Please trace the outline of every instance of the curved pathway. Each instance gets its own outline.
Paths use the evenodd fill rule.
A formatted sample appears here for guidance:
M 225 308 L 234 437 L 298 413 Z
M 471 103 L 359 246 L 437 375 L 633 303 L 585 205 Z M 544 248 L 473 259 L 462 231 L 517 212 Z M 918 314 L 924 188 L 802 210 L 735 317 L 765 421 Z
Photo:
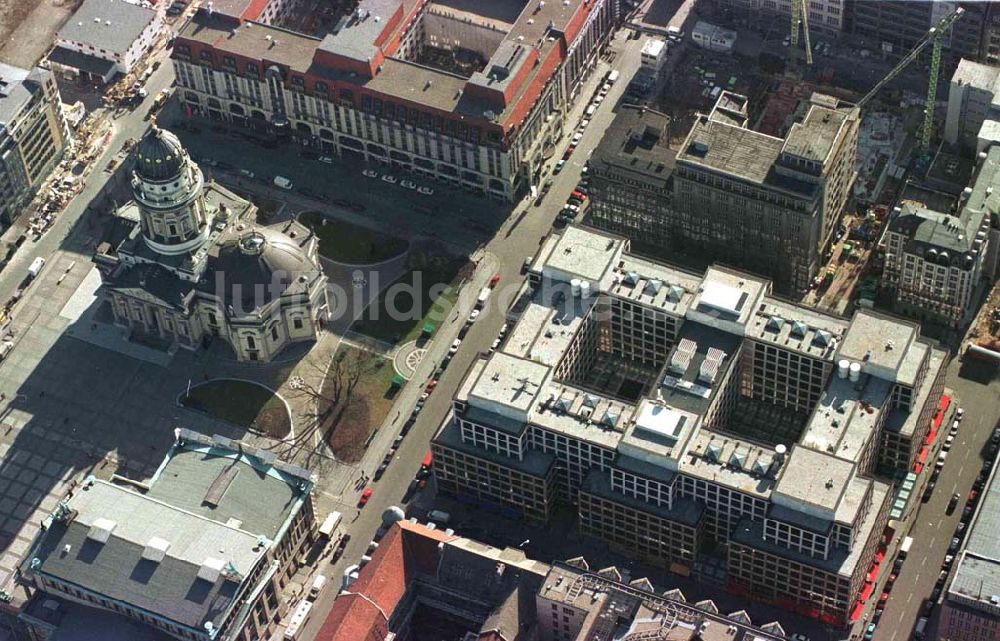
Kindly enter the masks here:
M 396 351 L 393 358 L 393 364 L 396 372 L 407 380 L 413 378 L 417 368 L 432 344 L 434 340 L 420 341 L 414 340 L 399 346 Z
M 222 377 L 211 378 L 190 386 L 191 391 L 201 387 L 225 381 L 234 381 L 260 387 L 266 390 L 283 403 L 289 422 L 289 433 L 281 439 L 260 432 L 255 428 L 251 428 L 256 432 L 274 441 L 295 441 L 295 421 L 291 406 L 287 400 L 276 390 L 265 384 L 248 378 L 228 377 Z M 230 422 L 224 418 L 215 416 L 208 412 L 203 412 L 185 406 L 182 400 L 190 391 L 186 389 L 177 394 L 175 401 L 178 407 L 190 412 L 204 413 L 219 421 Z M 234 424 L 241 429 L 250 429 L 250 426 Z

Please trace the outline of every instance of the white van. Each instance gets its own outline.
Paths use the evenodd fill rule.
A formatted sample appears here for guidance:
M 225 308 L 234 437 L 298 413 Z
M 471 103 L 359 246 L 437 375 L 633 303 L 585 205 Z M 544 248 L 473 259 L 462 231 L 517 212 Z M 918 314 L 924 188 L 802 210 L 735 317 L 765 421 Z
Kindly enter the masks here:
M 315 600 L 327 582 L 327 578 L 323 575 L 319 575 L 315 577 L 315 578 L 310 589 L 309 596 L 309 600 Z
M 292 181 L 285 177 L 281 176 L 275 176 L 273 180 L 273 184 L 278 187 L 285 190 L 291 190 L 293 186 Z
M 606 80 L 609 84 L 614 84 L 620 76 L 620 72 L 617 70 L 613 70 L 608 73 Z
M 492 291 L 489 286 L 483 287 L 478 296 L 475 308 L 476 309 L 480 310 L 484 308 L 486 301 L 489 297 Z
M 33 279 L 37 277 L 45 264 L 45 259 L 41 257 L 36 257 L 29 266 L 27 274 L 29 279 Z
M 596 111 L 598 105 L 594 104 L 591 104 L 586 110 L 585 115 L 589 118 L 593 116 Z
M 331 511 L 323 522 L 318 531 L 321 537 L 325 537 L 327 539 L 331 539 L 336 531 L 342 520 L 342 514 L 338 511 Z

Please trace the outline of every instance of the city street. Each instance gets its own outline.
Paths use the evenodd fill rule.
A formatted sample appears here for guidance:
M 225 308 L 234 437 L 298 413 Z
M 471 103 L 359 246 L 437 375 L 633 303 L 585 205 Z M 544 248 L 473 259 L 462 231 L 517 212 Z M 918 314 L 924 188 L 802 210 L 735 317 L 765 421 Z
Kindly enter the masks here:
M 49 230 L 36 242 L 29 239 L 18 250 L 10 262 L 0 273 L 0 301 L 6 301 L 15 291 L 23 279 L 30 263 L 36 256 L 49 257 L 58 249 L 79 255 L 79 260 L 89 262 L 100 228 L 89 228 L 90 220 L 77 227 L 88 206 L 101 192 L 108 178 L 103 169 L 127 140 L 140 137 L 150 124 L 144 117 L 158 93 L 172 84 L 174 80 L 173 65 L 163 64 L 152 75 L 146 84 L 148 96 L 143 102 L 117 119 L 112 119 L 112 133 L 110 141 L 101 156 L 94 165 L 94 170 L 86 180 L 85 186 L 59 215 Z M 27 221 L 22 218 L 4 232 L 4 239 L 12 242 L 19 235 Z
M 956 400 L 965 410 L 964 418 L 930 501 L 920 507 L 909 535 L 915 540 L 901 571 L 875 634 L 874 641 L 901 641 L 909 638 L 925 598 L 929 598 L 972 485 L 984 461 L 981 452 L 1000 415 L 1000 383 L 992 366 L 973 360 L 962 362 L 954 360 L 949 368 L 946 385 L 956 393 Z M 946 506 L 954 492 L 962 497 L 953 515 L 946 515 Z M 940 610 L 939 606 L 932 617 L 927 638 L 933 639 Z M 941 439 L 947 436 L 947 427 L 943 423 Z M 879 578 L 889 576 L 884 571 Z
M 498 289 L 502 295 L 491 296 L 484 312 L 467 333 L 458 352 L 451 362 L 383 477 L 373 485 L 374 493 L 355 521 L 352 513 L 359 494 L 344 497 L 346 529 L 352 538 L 340 560 L 331 567 L 320 568 L 337 588 L 346 567 L 358 562 L 380 524 L 383 510 L 392 505 L 399 505 L 409 483 L 418 470 L 432 438 L 451 405 L 451 400 L 467 370 L 479 353 L 487 351 L 503 325 L 505 309 L 497 308 L 497 300 L 510 300 L 510 294 L 503 295 L 504 288 L 514 286 L 523 278 L 520 269 L 525 257 L 533 255 L 541 239 L 549 232 L 552 222 L 578 181 L 585 161 L 614 117 L 613 108 L 639 64 L 639 55 L 644 40 L 625 40 L 629 32 L 621 31 L 611 47 L 618 53 L 614 64 L 622 76 L 593 117 L 579 146 L 560 174 L 553 176 L 553 186 L 540 207 L 535 207 L 527 200 L 514 208 L 514 213 L 500 228 L 483 249 L 498 261 L 501 278 Z M 566 131 L 571 133 L 588 104 L 586 99 L 600 84 L 610 67 L 602 63 L 587 83 L 567 122 Z M 314 638 L 332 604 L 337 589 L 328 589 L 316 601 L 310 621 L 303 631 L 303 639 Z M 429 376 L 452 340 L 439 334 L 413 380 L 418 381 Z M 373 447 L 366 456 L 366 460 L 380 460 L 394 435 L 387 435 L 383 448 Z M 557 159 L 569 142 L 570 134 L 565 136 L 557 147 Z M 397 406 L 406 416 L 411 408 Z M 424 514 L 413 514 L 423 519 Z

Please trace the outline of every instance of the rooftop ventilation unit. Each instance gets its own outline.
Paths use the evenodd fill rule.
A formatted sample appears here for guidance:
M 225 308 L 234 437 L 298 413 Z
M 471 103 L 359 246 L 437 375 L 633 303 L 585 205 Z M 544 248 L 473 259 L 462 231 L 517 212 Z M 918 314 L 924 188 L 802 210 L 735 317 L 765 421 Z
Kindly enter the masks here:
M 706 448 L 705 457 L 710 461 L 714 462 L 718 462 L 721 454 L 722 450 L 721 446 L 715 443 L 709 443 Z
M 599 401 L 597 397 L 589 394 L 585 394 L 582 403 L 584 407 L 592 409 L 596 408 Z
M 714 348 L 709 348 L 708 352 L 699 369 L 699 379 L 711 385 L 715 382 L 726 353 L 720 349 Z
M 659 293 L 660 289 L 662 288 L 663 282 L 658 279 L 650 279 L 646 284 L 644 288 L 644 293 L 651 296 L 654 296 Z
M 87 539 L 103 544 L 107 542 L 117 525 L 115 521 L 103 518 L 97 518 L 93 523 L 87 534 Z
M 213 583 L 218 579 L 225 565 L 224 560 L 208 557 L 201 565 L 196 576 L 200 579 Z
M 639 273 L 632 271 L 626 273 L 623 279 L 623 283 L 630 286 L 635 286 L 638 282 L 640 278 Z
M 790 333 L 793 337 L 801 339 L 804 338 L 809 328 L 807 324 L 801 321 L 793 321 L 791 331 Z
M 157 563 L 163 560 L 170 546 L 170 542 L 164 539 L 157 537 L 152 537 L 147 543 L 143 550 L 142 555 L 143 559 Z
M 735 450 L 731 455 L 728 462 L 730 466 L 742 470 L 746 462 L 746 453 Z
M 671 285 L 668 289 L 667 297 L 668 301 L 676 303 L 680 301 L 683 295 L 685 290 L 681 287 L 676 285 Z
M 612 428 L 616 427 L 620 417 L 619 413 L 613 409 L 609 408 L 605 413 L 601 421 L 602 424 Z
M 671 358 L 669 367 L 672 372 L 682 374 L 686 371 L 697 349 L 697 344 L 689 339 L 682 339 L 677 345 Z

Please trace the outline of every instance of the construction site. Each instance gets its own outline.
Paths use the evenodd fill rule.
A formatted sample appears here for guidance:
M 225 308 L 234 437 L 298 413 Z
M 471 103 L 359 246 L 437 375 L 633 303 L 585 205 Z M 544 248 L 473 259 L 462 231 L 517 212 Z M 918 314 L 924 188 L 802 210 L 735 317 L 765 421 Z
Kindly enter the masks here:
M 767 46 L 736 46 L 730 51 L 716 51 L 700 47 L 688 47 L 680 51 L 669 76 L 663 79 L 660 91 L 648 100 L 656 109 L 671 116 L 670 144 L 679 148 L 698 113 L 708 113 L 722 89 L 748 96 L 752 130 L 783 138 L 793 123 L 801 119 L 813 92 L 827 94 L 858 105 L 863 109 L 852 197 L 844 209 L 840 223 L 822 257 L 826 262 L 802 302 L 826 311 L 848 315 L 858 306 L 873 307 L 877 299 L 882 258 L 877 245 L 906 180 L 929 169 L 930 150 L 937 140 L 935 115 L 941 115 L 937 99 L 942 39 L 964 11 L 960 8 L 945 17 L 883 78 L 867 86 L 867 95 L 837 85 L 832 67 L 827 63 L 814 64 L 812 52 L 829 51 L 828 46 L 810 40 L 807 19 L 800 0 L 792 3 L 794 11 L 784 45 L 789 47 L 786 62 L 775 57 Z M 922 74 L 915 62 L 929 62 L 923 95 L 893 87 L 892 81 L 905 72 Z

